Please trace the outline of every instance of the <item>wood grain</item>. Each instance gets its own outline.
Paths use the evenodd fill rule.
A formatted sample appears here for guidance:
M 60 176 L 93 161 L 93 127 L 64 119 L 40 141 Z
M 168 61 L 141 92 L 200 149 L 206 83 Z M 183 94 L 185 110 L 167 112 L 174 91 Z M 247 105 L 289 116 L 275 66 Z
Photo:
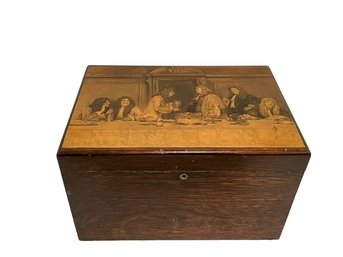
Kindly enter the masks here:
M 125 165 L 125 156 L 58 156 L 66 189 L 80 240 L 147 239 L 274 239 L 279 237 L 309 158 L 305 155 L 277 156 L 201 156 L 193 155 L 188 158 L 181 158 L 177 168 L 169 165 L 181 156 L 155 155 L 135 158 L 131 156 L 129 165 Z M 184 181 L 178 177 L 185 172 L 190 177 Z M 189 163 L 195 163 L 191 169 Z

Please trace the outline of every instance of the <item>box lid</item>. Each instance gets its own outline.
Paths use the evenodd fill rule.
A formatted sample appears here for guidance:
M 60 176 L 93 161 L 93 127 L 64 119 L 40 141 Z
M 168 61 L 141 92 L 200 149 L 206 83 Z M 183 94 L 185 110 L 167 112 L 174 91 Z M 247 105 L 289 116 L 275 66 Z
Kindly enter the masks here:
M 172 153 L 205 153 L 272 154 L 308 154 L 309 150 L 278 87 L 268 66 L 188 66 L 184 67 L 130 66 L 88 66 L 80 90 L 58 152 L 59 155 L 85 154 Z

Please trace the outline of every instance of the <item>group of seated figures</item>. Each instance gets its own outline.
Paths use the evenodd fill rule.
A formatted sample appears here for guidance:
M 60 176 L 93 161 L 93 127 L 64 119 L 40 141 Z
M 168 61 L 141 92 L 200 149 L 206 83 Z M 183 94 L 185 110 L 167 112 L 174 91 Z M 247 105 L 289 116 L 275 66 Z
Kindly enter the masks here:
M 186 107 L 185 110 L 190 113 L 200 113 L 204 119 L 225 118 L 234 120 L 241 119 L 245 119 L 249 120 L 256 119 L 270 119 L 268 118 L 288 119 L 288 113 L 282 108 L 280 108 L 276 101 L 272 98 L 259 98 L 250 94 L 243 88 L 236 86 L 228 87 L 227 94 L 221 98 L 210 89 L 208 85 L 208 81 L 204 78 L 197 79 L 196 95 Z M 168 87 L 152 97 L 144 111 L 141 110 L 130 96 L 122 96 L 115 101 L 105 97 L 96 98 L 90 105 L 84 107 L 78 119 L 92 121 L 133 120 L 149 120 L 154 121 L 164 119 L 174 119 L 176 114 L 182 112 L 180 100 L 177 100 L 173 87 Z

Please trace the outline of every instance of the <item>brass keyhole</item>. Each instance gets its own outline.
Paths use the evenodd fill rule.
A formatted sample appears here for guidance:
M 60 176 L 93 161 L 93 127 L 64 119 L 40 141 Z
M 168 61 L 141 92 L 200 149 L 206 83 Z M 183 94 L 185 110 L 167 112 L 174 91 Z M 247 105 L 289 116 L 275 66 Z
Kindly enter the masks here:
M 187 180 L 188 179 L 188 175 L 184 173 L 180 175 L 180 179 L 183 180 Z

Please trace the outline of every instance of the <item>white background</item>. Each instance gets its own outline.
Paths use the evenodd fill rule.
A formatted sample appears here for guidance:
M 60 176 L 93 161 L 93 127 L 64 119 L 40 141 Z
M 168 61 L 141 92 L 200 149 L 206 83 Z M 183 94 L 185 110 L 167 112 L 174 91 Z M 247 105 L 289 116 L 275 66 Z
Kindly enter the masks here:
M 343 256 L 343 227 L 342 124 L 343 107 L 342 98 L 342 66 L 343 50 L 342 29 L 343 19 L 341 1 L 260 1 L 178 1 L 44 1 L 13 1 L 0 1 L 0 97 L 1 122 L 0 235 L 0 256 L 258 256 Z M 85 69 L 88 64 L 137 65 L 266 65 L 270 66 L 312 152 L 312 158 L 302 182 L 280 240 L 266 241 L 132 241 L 80 242 L 77 238 L 55 155 L 77 93 Z

